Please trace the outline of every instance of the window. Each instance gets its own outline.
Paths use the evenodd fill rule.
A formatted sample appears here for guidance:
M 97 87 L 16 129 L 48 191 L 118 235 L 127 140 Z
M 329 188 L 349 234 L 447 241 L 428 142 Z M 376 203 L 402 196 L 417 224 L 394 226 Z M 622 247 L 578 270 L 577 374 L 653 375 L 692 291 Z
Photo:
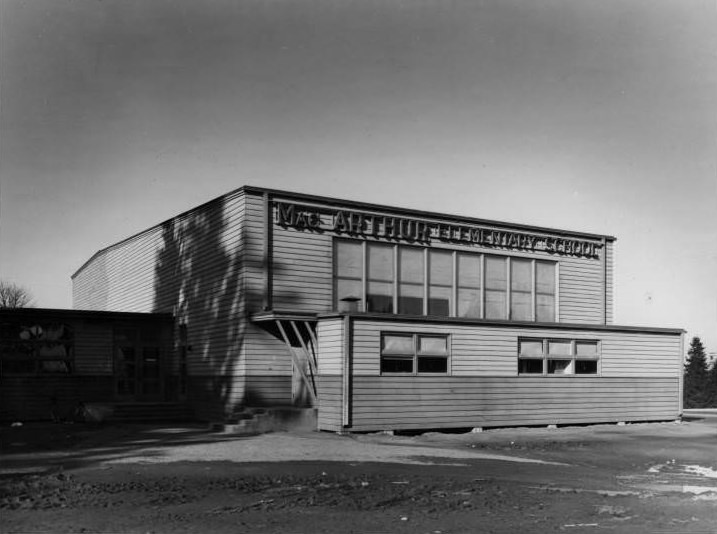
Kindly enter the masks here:
M 533 264 L 531 260 L 514 258 L 510 260 L 511 276 L 511 289 L 510 312 L 510 318 L 514 320 L 531 321 L 533 316 L 532 298 L 533 280 Z
M 364 309 L 360 307 L 363 297 L 363 246 L 359 241 L 336 241 L 334 262 L 336 275 L 335 276 L 335 293 L 337 301 L 341 304 L 337 307 L 342 311 L 351 310 L 353 305 L 356 311 Z
M 428 315 L 445 316 L 450 316 L 453 288 L 453 253 L 449 251 L 430 250 L 428 253 L 429 261 L 429 290 Z
M 46 323 L 29 326 L 9 322 L 0 324 L 0 360 L 2 367 L 2 374 L 67 374 L 72 372 L 74 360 L 74 343 L 73 332 L 68 325 L 60 323 Z
M 366 307 L 367 311 L 386 313 L 393 313 L 393 304 L 394 256 L 393 258 L 394 247 L 390 245 L 382 245 L 371 243 L 367 245 L 367 274 Z
M 398 251 L 399 257 L 399 286 L 398 313 L 420 315 L 424 314 L 424 250 L 419 248 L 411 247 L 399 247 Z
M 599 342 L 595 340 L 541 339 L 520 339 L 518 353 L 518 373 L 522 375 L 598 375 Z
M 481 317 L 481 282 L 482 278 L 481 273 L 481 256 L 473 254 L 461 253 L 457 253 L 457 315 L 460 317 Z
M 448 335 L 431 335 L 396 333 L 386 333 L 381 336 L 381 362 L 380 369 L 382 374 L 400 373 L 405 374 L 428 374 L 432 373 L 447 374 L 448 370 L 448 360 L 449 352 Z
M 536 321 L 543 322 L 550 322 L 555 321 L 556 285 L 556 267 L 553 262 L 537 261 L 535 263 L 536 272 L 535 279 L 535 290 L 536 294 L 535 305 L 535 313 Z
M 486 274 L 485 287 L 485 317 L 489 319 L 506 319 L 507 308 L 506 304 L 507 292 L 507 258 L 489 256 L 485 258 L 485 270 Z
M 430 248 L 341 239 L 336 239 L 334 251 L 334 287 L 335 309 L 339 311 L 362 311 L 411 315 L 422 315 L 528 321 L 555 322 L 557 314 L 557 263 L 535 259 L 482 254 Z

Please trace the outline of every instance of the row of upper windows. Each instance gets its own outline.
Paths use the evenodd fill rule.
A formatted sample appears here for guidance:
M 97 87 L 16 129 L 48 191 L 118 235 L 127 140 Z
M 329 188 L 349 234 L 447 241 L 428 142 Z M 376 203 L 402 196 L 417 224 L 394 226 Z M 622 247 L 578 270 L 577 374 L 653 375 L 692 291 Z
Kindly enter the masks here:
M 518 375 L 597 375 L 600 356 L 599 342 L 595 340 L 555 339 L 526 338 L 518 341 Z M 380 368 L 381 374 L 448 374 L 450 350 L 450 337 L 446 334 L 382 333 L 381 338 Z
M 340 311 L 352 310 L 385 313 L 550 322 L 556 321 L 557 281 L 557 268 L 555 262 L 539 260 L 350 240 L 336 240 L 334 248 L 334 308 Z

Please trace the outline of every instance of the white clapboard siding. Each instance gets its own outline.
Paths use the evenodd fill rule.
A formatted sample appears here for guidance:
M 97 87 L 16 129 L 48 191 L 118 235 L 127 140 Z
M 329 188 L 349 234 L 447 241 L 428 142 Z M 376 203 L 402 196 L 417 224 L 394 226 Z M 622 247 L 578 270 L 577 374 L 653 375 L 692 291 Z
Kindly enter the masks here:
M 424 334 L 450 335 L 450 374 L 454 376 L 515 376 L 517 371 L 518 341 L 522 337 L 591 340 L 601 341 L 600 375 L 605 376 L 668 377 L 678 376 L 680 367 L 680 334 L 649 333 L 559 328 L 532 328 L 528 330 L 509 326 L 494 326 L 460 325 L 444 323 L 414 324 L 403 322 L 356 320 L 353 327 L 353 371 L 355 375 L 380 375 L 380 340 L 382 332 L 406 332 Z
M 237 360 L 246 327 L 241 322 L 245 309 L 242 275 L 243 253 L 244 193 L 237 191 L 187 212 L 101 251 L 73 276 L 73 293 L 75 306 L 109 311 L 166 312 L 177 314 L 178 320 L 187 324 L 188 344 L 191 348 L 187 354 L 188 371 L 192 375 L 241 374 L 243 363 Z
M 106 265 L 106 252 L 101 252 L 95 256 L 82 270 L 82 275 L 73 279 L 73 308 L 85 310 L 106 310 L 109 294 L 109 288 Z
M 602 312 L 604 295 L 603 290 L 602 262 L 598 259 L 576 258 L 561 258 L 559 262 L 559 322 L 570 323 L 584 323 L 599 324 L 603 322 Z
M 343 388 L 342 377 L 335 375 L 319 375 L 317 382 L 319 408 L 318 411 L 318 429 L 322 430 L 339 432 L 342 428 L 342 423 L 343 407 L 342 403 L 343 395 Z
M 300 311 L 329 312 L 332 307 L 332 240 L 330 235 L 297 231 L 276 225 L 273 234 L 273 258 L 274 306 L 279 309 L 292 309 Z
M 256 375 L 292 375 L 292 358 L 287 346 L 283 340 L 274 336 L 257 325 L 250 324 L 245 337 L 242 358 L 245 362 L 245 370 L 247 374 Z
M 251 314 L 262 310 L 265 304 L 267 271 L 268 267 L 265 248 L 266 242 L 266 224 L 265 206 L 263 196 L 259 195 L 247 194 L 245 198 L 246 216 L 244 224 L 243 242 L 244 246 L 244 261 L 242 274 L 246 296 L 247 313 Z
M 321 375 L 341 375 L 343 367 L 344 339 L 344 324 L 342 318 L 332 318 L 319 321 L 317 329 L 317 340 L 319 348 L 318 353 L 318 373 Z
M 354 377 L 350 412 L 351 430 L 362 431 L 392 429 L 565 424 L 624 421 L 667 420 L 678 417 L 678 378 L 636 379 L 593 377 L 585 380 L 568 381 L 557 378 L 419 377 Z

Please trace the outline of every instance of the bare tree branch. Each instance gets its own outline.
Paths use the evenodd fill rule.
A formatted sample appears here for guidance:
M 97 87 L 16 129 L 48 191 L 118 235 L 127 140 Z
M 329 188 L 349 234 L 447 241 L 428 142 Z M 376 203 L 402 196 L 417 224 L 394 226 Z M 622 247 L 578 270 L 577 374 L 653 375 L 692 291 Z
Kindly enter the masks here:
M 17 285 L 13 283 L 0 280 L 0 308 L 17 308 L 32 307 L 33 303 L 33 298 L 31 293 L 26 288 Z

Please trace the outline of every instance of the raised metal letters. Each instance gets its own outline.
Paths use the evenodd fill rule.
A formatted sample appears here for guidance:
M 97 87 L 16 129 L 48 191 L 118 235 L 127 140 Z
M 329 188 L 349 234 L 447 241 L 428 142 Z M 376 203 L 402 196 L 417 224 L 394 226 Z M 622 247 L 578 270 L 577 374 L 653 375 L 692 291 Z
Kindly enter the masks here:
M 372 214 L 349 210 L 303 206 L 291 203 L 276 202 L 276 221 L 280 226 L 309 231 L 322 232 L 328 231 L 351 236 L 422 243 L 427 244 L 434 240 L 447 242 L 468 243 L 484 247 L 499 248 L 527 251 L 542 251 L 553 254 L 598 258 L 602 243 L 566 238 L 559 238 L 521 232 L 507 231 L 421 220 L 410 218 Z

